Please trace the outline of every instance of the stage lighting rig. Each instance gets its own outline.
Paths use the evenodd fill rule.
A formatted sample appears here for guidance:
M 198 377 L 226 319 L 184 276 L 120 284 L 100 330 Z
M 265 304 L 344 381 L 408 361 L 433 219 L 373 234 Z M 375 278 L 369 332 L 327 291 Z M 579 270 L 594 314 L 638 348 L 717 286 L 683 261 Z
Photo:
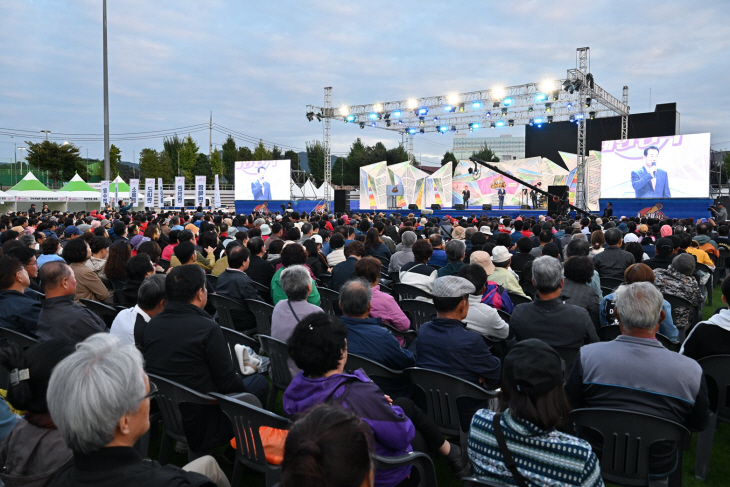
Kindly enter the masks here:
M 511 127 L 515 126 L 514 125 L 514 121 L 515 120 L 512 119 L 508 120 L 508 125 Z
M 310 112 L 312 111 L 306 113 L 306 116 L 309 122 L 313 121 L 314 117 L 314 112 Z
M 365 124 L 363 123 L 365 122 L 360 122 L 359 127 L 361 128 L 359 129 L 364 129 Z
M 545 112 L 551 112 L 552 108 L 552 104 L 550 103 L 546 103 L 545 106 Z

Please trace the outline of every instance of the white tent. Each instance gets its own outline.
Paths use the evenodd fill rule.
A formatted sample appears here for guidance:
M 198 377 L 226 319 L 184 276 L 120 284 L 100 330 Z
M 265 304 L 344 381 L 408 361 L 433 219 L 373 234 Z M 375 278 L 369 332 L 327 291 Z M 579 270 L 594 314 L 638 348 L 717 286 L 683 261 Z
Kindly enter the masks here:
M 302 189 L 292 180 L 290 180 L 291 196 L 292 199 L 300 199 L 304 198 L 304 195 Z
M 68 202 L 67 207 L 68 211 L 77 211 L 86 210 L 92 208 L 99 208 L 101 204 L 101 193 L 89 185 L 77 174 L 72 179 L 57 192 L 58 195 L 65 197 Z
M 328 184 L 324 181 L 320 187 L 316 189 L 316 192 L 317 198 L 322 199 L 325 197 L 325 189 L 327 185 Z M 330 188 L 329 194 L 331 199 L 334 199 L 334 188 L 330 185 L 329 184 Z
M 305 199 L 314 199 L 318 198 L 316 193 L 317 189 L 314 185 L 311 180 L 307 180 L 303 186 L 302 185 L 303 194 Z

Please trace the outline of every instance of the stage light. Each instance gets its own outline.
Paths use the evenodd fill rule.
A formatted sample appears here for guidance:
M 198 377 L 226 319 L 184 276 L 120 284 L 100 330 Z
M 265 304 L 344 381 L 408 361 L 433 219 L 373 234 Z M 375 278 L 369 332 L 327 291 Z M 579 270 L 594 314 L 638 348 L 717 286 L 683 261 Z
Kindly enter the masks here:
M 505 124 L 505 122 L 500 120 L 501 121 L 497 121 L 496 124 L 497 127 L 503 127 Z
M 465 108 L 463 104 L 458 106 L 458 112 L 464 112 Z
M 528 120 L 530 121 L 528 122 L 529 126 L 533 126 L 534 125 L 534 121 L 532 118 Z
M 412 128 L 408 128 L 408 133 L 412 135 L 413 135 L 418 131 L 416 130 L 418 129 L 410 127 Z
M 548 116 L 547 118 L 548 124 L 551 124 L 553 120 L 553 116 Z
M 354 122 L 356 120 L 356 116 L 354 115 L 347 115 L 346 120 L 346 122 Z
M 395 110 L 397 111 L 392 112 L 392 116 L 396 118 L 397 118 L 401 117 L 402 113 L 400 110 Z
M 504 98 L 502 102 L 504 106 L 511 106 L 513 103 L 513 98 L 509 97 L 505 98 Z
M 383 117 L 385 120 L 389 120 L 391 115 L 389 113 L 385 113 L 383 116 Z
M 500 106 L 500 102 L 499 101 L 495 101 L 493 104 L 493 108 L 498 108 Z
M 419 133 L 422 134 L 426 133 L 425 132 L 425 131 L 424 129 L 420 129 Z
M 421 125 L 421 126 L 425 124 L 425 121 L 421 119 L 420 121 L 419 119 L 419 125 Z
M 508 111 L 508 109 L 507 108 L 503 108 L 501 111 L 501 114 L 503 117 L 507 115 Z
M 496 125 L 495 122 L 493 122 L 490 124 L 490 128 L 493 129 L 494 129 Z
M 595 119 L 596 112 L 595 111 L 591 111 L 590 113 L 589 111 L 589 117 L 591 120 Z
M 322 118 L 322 114 L 317 112 L 316 117 L 319 122 L 321 122 Z
M 387 122 L 386 120 L 386 127 L 390 127 L 391 125 L 391 123 L 389 119 Z
M 383 105 L 379 103 L 376 103 L 373 107 L 373 109 L 374 111 L 379 113 L 383 111 Z
M 552 102 L 553 101 L 557 101 L 559 98 L 559 93 L 558 91 L 554 91 L 551 95 Z
M 566 106 L 568 110 L 572 109 L 572 103 L 568 102 Z
M 534 121 L 535 124 L 541 124 L 543 123 L 543 119 L 539 117 L 537 118 L 535 118 Z
M 580 80 L 576 79 L 573 84 L 575 90 L 580 90 L 581 86 L 582 88 L 583 82 Z
M 545 111 L 547 112 L 551 112 L 552 106 L 552 104 L 550 103 L 546 103 L 545 106 Z
M 407 102 L 407 107 L 410 109 L 415 109 L 418 105 L 418 101 L 415 99 L 409 99 Z
M 452 125 L 451 130 L 452 132 L 456 132 L 456 125 Z
M 485 116 L 487 117 L 485 118 L 489 118 L 491 117 L 491 113 L 492 112 L 488 111 Z
M 349 108 L 346 106 L 342 106 L 339 110 L 341 116 L 347 116 L 349 113 Z
M 472 103 L 472 108 L 477 110 L 481 108 L 482 106 L 482 102 L 480 101 L 476 101 Z
M 459 95 L 457 94 L 450 94 L 447 96 L 447 100 L 449 104 L 454 105 L 458 104 L 460 99 Z
M 364 129 L 365 124 L 362 122 L 360 122 L 359 127 L 360 125 L 360 129 Z
M 380 117 L 381 116 L 377 113 L 370 113 L 369 116 L 370 119 L 373 120 L 378 120 Z
M 469 128 L 472 130 L 478 129 L 480 128 L 480 124 L 475 122 L 473 122 L 469 124 Z
M 398 124 L 403 124 L 403 122 L 404 121 L 400 120 L 399 119 Z
M 515 120 L 512 119 L 508 120 L 508 125 L 511 127 L 515 126 L 514 125 L 514 121 Z
M 533 107 L 529 107 L 528 110 L 529 113 L 532 113 L 533 111 Z
M 575 121 L 575 117 L 572 113 L 569 118 L 570 123 L 571 122 L 574 122 Z
M 433 119 L 433 122 L 437 122 L 438 120 L 437 116 L 436 118 L 435 116 Z
M 453 110 L 453 106 L 449 105 L 445 105 L 447 106 L 444 106 L 444 111 L 447 112 L 452 112 Z
M 308 112 L 307 111 L 306 116 L 309 122 L 313 121 L 314 117 L 314 112 Z
M 552 80 L 544 80 L 544 81 L 540 83 L 539 87 L 542 92 L 546 93 L 554 90 L 555 84 L 556 83 Z
M 443 134 L 449 130 L 449 127 L 445 125 L 442 125 L 438 127 L 438 131 Z
M 500 99 L 504 98 L 506 94 L 505 89 L 501 87 L 497 87 L 492 89 L 492 93 L 491 94 L 493 99 Z
M 417 115 L 420 116 L 424 116 L 428 114 L 428 109 L 426 108 L 419 108 L 417 111 Z
M 547 99 L 547 96 L 543 93 L 539 93 L 535 95 L 535 100 L 539 102 L 543 101 Z
M 591 101 L 592 101 L 591 97 L 587 97 L 586 100 L 585 107 L 588 108 L 591 106 Z
M 571 80 L 566 79 L 562 84 L 562 89 L 565 91 L 572 93 L 574 88 L 573 83 L 572 84 Z
M 577 114 L 576 115 L 576 120 L 582 120 L 584 119 L 584 115 L 583 113 L 579 113 Z
M 371 125 L 372 127 L 376 127 L 376 123 L 374 122 L 372 122 Z

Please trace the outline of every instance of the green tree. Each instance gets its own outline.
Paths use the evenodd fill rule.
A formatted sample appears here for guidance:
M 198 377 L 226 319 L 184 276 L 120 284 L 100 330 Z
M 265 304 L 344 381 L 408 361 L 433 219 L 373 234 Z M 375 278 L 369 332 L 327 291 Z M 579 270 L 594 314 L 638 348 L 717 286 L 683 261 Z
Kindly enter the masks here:
M 170 162 L 171 172 L 174 176 L 180 174 L 178 166 L 178 152 L 182 149 L 183 142 L 176 134 L 171 138 L 165 138 L 163 141 L 164 152 L 167 154 L 167 160 Z
M 256 147 L 253 152 L 253 161 L 259 161 L 272 160 L 272 155 L 271 151 L 267 150 L 264 145 L 262 139 Z
M 332 184 L 345 185 L 344 174 L 344 169 L 347 163 L 347 159 L 344 157 L 337 157 L 334 163 L 332 170 Z
M 154 149 L 146 148 L 140 152 L 139 165 L 140 173 L 144 173 L 143 177 L 152 178 L 163 178 L 163 182 L 170 184 L 172 181 L 172 174 L 166 151 L 159 152 Z
M 223 165 L 221 156 L 221 152 L 217 150 L 214 150 L 211 156 L 210 163 L 211 169 L 213 174 L 217 174 L 221 176 L 223 175 Z
M 499 162 L 499 159 L 489 147 L 486 142 L 483 147 L 478 151 L 473 153 L 472 156 L 487 162 Z
M 458 161 L 455 156 L 453 152 L 447 151 L 446 151 L 441 161 L 441 166 L 445 166 L 448 162 L 452 162 L 453 163 L 452 167 L 459 162 Z
M 228 136 L 225 142 L 222 146 L 222 151 L 221 155 L 223 170 L 222 174 L 223 174 L 227 181 L 232 183 L 234 179 L 235 162 L 237 159 L 237 150 L 235 141 L 231 135 Z
M 206 154 L 198 153 L 195 164 L 193 170 L 193 174 L 196 176 L 206 176 L 208 181 L 212 180 L 213 173 L 211 169 L 211 165 Z
M 193 183 L 195 174 L 194 171 L 198 157 L 199 146 L 189 134 L 184 140 L 179 152 L 181 174 L 185 176 L 187 182 Z
M 39 171 L 47 171 L 50 178 L 56 183 L 70 180 L 77 171 L 80 175 L 86 173 L 86 166 L 79 153 L 79 149 L 73 144 L 67 143 L 60 145 L 56 142 L 44 141 L 37 143 L 26 141 L 27 150 L 26 160 L 30 167 Z
M 317 187 L 321 185 L 324 179 L 324 148 L 321 142 L 316 140 L 306 144 L 306 149 L 309 168 L 309 173 L 314 180 Z
M 400 163 L 408 161 L 408 154 L 402 144 L 400 144 L 394 148 L 387 151 L 386 157 L 387 165 L 391 165 Z
M 281 149 L 274 145 L 271 151 L 271 154 L 272 160 L 277 160 L 282 159 L 282 154 Z
M 299 157 L 298 153 L 292 150 L 289 150 L 284 153 L 284 159 L 289 159 L 291 162 L 291 170 L 300 170 Z
M 387 161 L 387 149 L 382 142 L 377 142 L 375 145 L 367 148 L 367 152 L 368 156 L 369 164 L 377 163 L 378 162 Z
M 109 151 L 110 155 L 110 176 L 113 180 L 118 173 L 118 163 L 121 162 L 121 149 L 116 146 L 112 144 Z M 103 177 L 103 173 L 101 176 Z
M 254 160 L 253 158 L 253 154 L 250 148 L 245 146 L 242 146 L 238 148 L 236 157 L 235 161 L 249 161 Z

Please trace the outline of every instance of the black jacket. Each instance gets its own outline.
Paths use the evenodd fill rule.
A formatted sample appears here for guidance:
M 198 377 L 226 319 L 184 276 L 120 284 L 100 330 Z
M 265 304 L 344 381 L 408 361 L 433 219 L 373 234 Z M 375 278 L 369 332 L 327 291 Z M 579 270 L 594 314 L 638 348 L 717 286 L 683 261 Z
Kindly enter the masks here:
M 123 447 L 107 447 L 90 454 L 75 453 L 73 461 L 66 464 L 57 474 L 50 483 L 49 487 L 75 486 L 80 487 L 124 487 L 132 485 L 139 487 L 173 486 L 180 487 L 190 486 L 215 487 L 214 483 L 204 475 L 193 472 L 189 472 L 172 465 L 162 466 L 154 460 L 143 460 L 137 451 L 131 448 Z
M 41 310 L 41 306 L 38 301 L 17 291 L 11 290 L 2 290 L 0 293 L 0 327 L 4 327 L 27 334 L 31 336 L 35 336 L 38 320 Z
M 246 273 L 252 280 L 269 287 L 271 286 L 271 281 L 276 271 L 273 265 L 259 256 L 251 255 L 249 267 L 247 268 Z
M 234 300 L 245 306 L 245 299 L 251 299 L 261 301 L 263 300 L 254 286 L 252 279 L 245 273 L 238 270 L 228 269 L 219 275 L 216 285 L 216 293 Z M 246 311 L 238 311 L 232 314 L 236 330 L 243 332 L 244 331 L 256 328 L 256 321 L 255 316 L 246 306 Z
M 343 285 L 354 276 L 354 272 L 355 266 L 358 261 L 356 257 L 350 257 L 333 267 L 332 272 L 332 277 L 330 281 L 331 288 L 338 292 Z
M 108 331 L 106 324 L 95 312 L 73 302 L 75 294 L 51 298 L 46 298 L 41 301 L 42 308 L 39 316 L 36 334 L 41 341 L 57 338 L 65 338 L 77 344 L 95 333 Z
M 593 261 L 594 266 L 601 277 L 606 277 L 619 279 L 623 280 L 625 270 L 630 266 L 635 263 L 634 255 L 615 246 L 609 246 L 602 252 L 594 256 Z

